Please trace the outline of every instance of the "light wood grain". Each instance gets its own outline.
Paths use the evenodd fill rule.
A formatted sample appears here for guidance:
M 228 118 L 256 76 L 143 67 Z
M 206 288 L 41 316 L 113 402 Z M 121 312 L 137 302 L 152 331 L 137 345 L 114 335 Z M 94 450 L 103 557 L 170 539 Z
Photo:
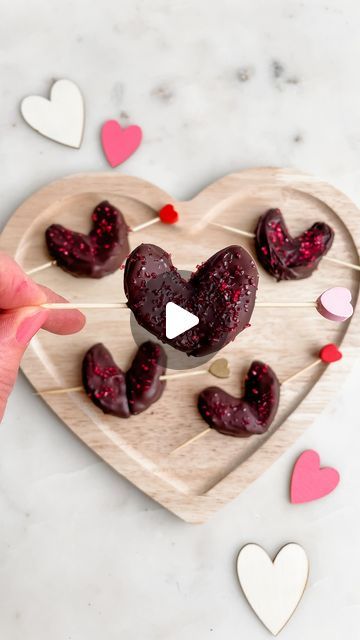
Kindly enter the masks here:
M 234 498 L 284 452 L 309 425 L 340 387 L 359 352 L 359 317 L 356 311 L 350 323 L 336 324 L 325 320 L 311 308 L 268 309 L 256 308 L 250 326 L 220 353 L 230 361 L 231 378 L 218 382 L 230 393 L 239 394 L 241 382 L 252 358 L 267 360 L 282 381 L 316 358 L 320 347 L 329 342 L 341 343 L 344 359 L 326 369 L 321 364 L 288 383 L 282 391 L 279 414 L 267 435 L 241 440 L 223 436 L 213 432 L 176 456 L 168 456 L 175 447 L 204 429 L 205 425 L 196 409 L 197 393 L 214 380 L 201 376 L 181 379 L 168 385 L 160 401 L 145 413 L 127 420 L 106 416 L 91 403 L 84 394 L 70 393 L 65 396 L 47 396 L 45 400 L 74 433 L 102 458 L 147 494 L 188 522 L 202 522 L 223 505 Z M 14 256 L 27 271 L 48 261 L 43 232 L 49 224 L 57 222 L 81 231 L 88 231 L 90 212 L 101 199 L 108 199 L 121 209 L 129 225 L 134 227 L 153 218 L 162 206 L 170 202 L 180 214 L 180 223 L 172 226 L 155 224 L 129 236 L 132 249 L 143 241 L 156 243 L 171 252 L 175 266 L 189 271 L 216 251 L 240 240 L 233 233 L 208 225 L 211 220 L 253 232 L 258 216 L 270 207 L 281 207 L 292 233 L 296 234 L 317 220 L 328 222 L 337 232 L 330 256 L 358 264 L 360 218 L 358 209 L 347 197 L 328 184 L 295 171 L 265 168 L 246 171 L 226 176 L 208 187 L 190 201 L 178 202 L 160 189 L 140 179 L 115 173 L 77 175 L 50 184 L 26 200 L 10 219 L 1 237 L 1 248 Z M 130 315 L 118 310 L 91 309 L 86 312 L 88 320 L 85 330 L 74 336 L 56 336 L 43 331 L 32 342 L 23 361 L 23 370 L 36 389 L 77 386 L 80 382 L 80 364 L 85 350 L 101 339 L 110 350 L 121 367 L 127 367 L 135 351 L 129 324 Z M 339 285 L 351 288 L 355 307 L 359 290 L 359 277 L 357 272 L 323 261 L 316 273 L 306 281 L 278 283 L 260 268 L 260 295 L 263 300 L 314 300 L 326 287 Z M 35 274 L 38 281 L 55 289 L 72 301 L 87 300 L 97 302 L 124 299 L 122 271 L 98 281 L 74 278 L 55 267 Z M 244 237 L 240 242 L 253 253 L 253 239 Z

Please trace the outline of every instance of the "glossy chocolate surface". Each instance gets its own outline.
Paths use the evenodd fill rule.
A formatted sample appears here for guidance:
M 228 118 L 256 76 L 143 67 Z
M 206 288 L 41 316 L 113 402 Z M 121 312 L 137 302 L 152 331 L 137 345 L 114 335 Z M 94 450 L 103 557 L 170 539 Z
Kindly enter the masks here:
M 227 247 L 219 251 L 198 267 L 188 280 L 184 279 L 172 263 L 170 255 L 160 247 L 150 244 L 142 244 L 132 252 L 126 262 L 124 277 L 124 287 L 129 307 L 133 312 L 137 322 L 160 340 L 189 355 L 201 356 L 213 353 L 219 350 L 235 338 L 249 324 L 254 306 L 258 281 L 258 274 L 256 266 L 250 254 L 240 246 L 235 245 Z M 167 302 L 172 302 L 194 314 L 200 319 L 198 325 L 171 340 L 166 338 L 166 306 Z

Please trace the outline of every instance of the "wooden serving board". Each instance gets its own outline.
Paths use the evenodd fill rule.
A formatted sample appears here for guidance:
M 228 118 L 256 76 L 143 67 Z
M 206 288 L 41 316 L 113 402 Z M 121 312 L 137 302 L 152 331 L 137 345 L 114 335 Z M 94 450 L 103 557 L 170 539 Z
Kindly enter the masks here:
M 195 523 L 202 522 L 223 505 L 235 497 L 288 448 L 313 420 L 338 389 L 359 353 L 359 314 L 355 313 L 351 321 L 342 324 L 330 323 L 310 308 L 267 309 L 255 307 L 251 325 L 220 353 L 230 361 L 231 377 L 217 382 L 230 393 L 240 395 L 244 375 L 253 358 L 264 360 L 274 368 L 280 381 L 311 362 L 326 342 L 341 343 L 344 359 L 326 369 L 321 365 L 283 387 L 277 418 L 267 434 L 242 440 L 223 436 L 214 431 L 174 456 L 168 455 L 174 448 L 206 427 L 196 408 L 197 394 L 203 387 L 218 383 L 209 375 L 168 382 L 162 398 L 145 413 L 123 420 L 103 415 L 82 392 L 46 397 L 46 402 L 83 442 L 140 489 L 186 521 Z M 90 214 L 97 203 L 106 198 L 120 208 L 130 226 L 135 226 L 153 217 L 164 204 L 172 203 L 181 215 L 180 222 L 175 226 L 156 224 L 130 236 L 131 249 L 144 241 L 158 244 L 171 253 L 175 266 L 189 271 L 222 247 L 232 244 L 241 244 L 254 254 L 253 241 L 207 225 L 211 220 L 253 232 L 259 215 L 271 207 L 281 207 L 292 234 L 297 234 L 317 220 L 328 222 L 335 230 L 335 241 L 329 255 L 357 263 L 360 243 L 360 211 L 347 197 L 328 184 L 295 171 L 265 168 L 245 171 L 226 176 L 208 187 L 190 201 L 178 202 L 159 188 L 142 180 L 115 173 L 77 175 L 50 184 L 26 200 L 10 219 L 1 237 L 1 248 L 12 254 L 27 271 L 49 260 L 44 240 L 44 230 L 52 223 L 59 223 L 80 231 L 88 232 Z M 130 312 L 126 310 L 88 310 L 86 329 L 74 336 L 57 336 L 43 331 L 32 341 L 23 361 L 23 371 L 37 390 L 53 387 L 71 387 L 81 383 L 80 367 L 83 354 L 94 342 L 103 341 L 121 367 L 127 367 L 136 349 L 130 330 Z M 324 261 L 312 278 L 296 282 L 277 282 L 260 268 L 259 296 L 263 300 L 314 300 L 328 286 L 342 285 L 351 289 L 355 306 L 359 291 L 359 273 Z M 37 280 L 74 301 L 124 301 L 122 271 L 100 280 L 77 279 L 54 267 L 37 274 Z

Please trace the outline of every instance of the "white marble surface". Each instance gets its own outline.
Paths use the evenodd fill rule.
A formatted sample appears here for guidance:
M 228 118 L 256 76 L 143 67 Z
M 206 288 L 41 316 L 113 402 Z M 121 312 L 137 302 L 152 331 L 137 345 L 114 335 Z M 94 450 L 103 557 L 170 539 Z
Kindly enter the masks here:
M 22 199 L 49 180 L 74 172 L 108 169 L 99 144 L 99 126 L 108 116 L 144 126 L 144 141 L 140 151 L 119 170 L 151 180 L 181 198 L 189 197 L 210 181 L 234 169 L 259 165 L 294 166 L 329 179 L 360 203 L 360 10 L 356 0 L 243 0 L 153 1 L 116 0 L 89 1 L 0 0 L 0 102 L 1 222 L 5 222 Z M 360 363 L 348 383 L 297 444 L 241 496 L 204 526 L 187 526 L 129 485 L 81 445 L 31 392 L 24 378 L 19 379 L 0 432 L 0 637 L 6 640 L 168 640 L 249 638 L 259 640 L 270 637 L 246 605 L 236 581 L 234 563 L 237 551 L 245 542 L 256 541 L 273 553 L 284 543 L 295 540 L 304 546 L 311 560 L 311 581 L 298 611 L 281 636 L 285 640 L 359 638 L 360 588 L 359 576 L 360 492 L 358 391 Z M 53 78 L 70 77 L 83 89 L 87 107 L 86 137 L 80 151 L 71 150 L 41 138 L 22 122 L 18 109 L 20 98 L 30 93 L 46 93 Z M 342 474 L 341 485 L 329 499 L 295 508 L 287 500 L 287 477 L 297 453 L 308 447 L 318 448 L 326 462 L 335 464 Z

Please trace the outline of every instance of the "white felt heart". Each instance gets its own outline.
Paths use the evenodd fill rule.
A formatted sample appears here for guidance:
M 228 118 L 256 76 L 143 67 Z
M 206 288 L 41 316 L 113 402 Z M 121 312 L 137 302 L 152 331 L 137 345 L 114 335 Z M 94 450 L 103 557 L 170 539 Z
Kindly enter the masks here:
M 269 631 L 275 636 L 282 630 L 293 614 L 303 594 L 308 579 L 309 565 L 307 556 L 303 548 L 295 543 L 289 543 L 281 549 L 273 562 L 263 548 L 255 544 L 249 544 L 242 548 L 238 556 L 237 567 L 239 581 L 245 596 L 255 613 Z
M 82 140 L 84 125 L 84 104 L 82 95 L 79 89 L 75 83 L 67 79 L 62 79 L 55 82 L 52 86 L 50 93 L 50 100 L 40 96 L 29 96 L 23 99 L 20 107 L 23 118 L 30 126 L 41 134 L 52 140 L 71 147 L 78 148 L 80 147 Z

